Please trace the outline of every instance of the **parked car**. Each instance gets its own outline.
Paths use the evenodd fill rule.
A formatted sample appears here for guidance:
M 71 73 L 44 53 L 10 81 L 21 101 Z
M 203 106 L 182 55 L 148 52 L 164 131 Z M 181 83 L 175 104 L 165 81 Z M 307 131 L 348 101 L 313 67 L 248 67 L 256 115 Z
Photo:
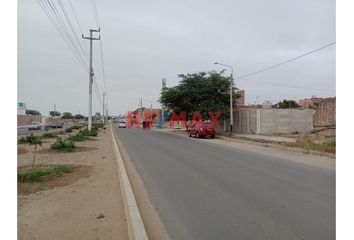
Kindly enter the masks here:
M 54 128 L 62 128 L 63 124 L 59 122 L 54 122 L 56 123 L 52 123 L 51 127 Z
M 119 122 L 118 127 L 121 128 L 126 128 L 127 127 L 126 122 Z
M 40 130 L 41 128 L 41 126 L 39 122 L 32 122 L 28 129 L 29 130 Z
M 209 136 L 210 138 L 214 138 L 216 134 L 216 130 L 214 125 L 213 122 L 205 122 L 199 121 L 201 122 L 195 122 L 190 125 L 187 132 L 189 137 L 203 138 L 204 137 Z
M 68 128 L 66 128 L 65 131 L 66 133 L 70 133 L 73 132 L 72 128 L 70 127 Z

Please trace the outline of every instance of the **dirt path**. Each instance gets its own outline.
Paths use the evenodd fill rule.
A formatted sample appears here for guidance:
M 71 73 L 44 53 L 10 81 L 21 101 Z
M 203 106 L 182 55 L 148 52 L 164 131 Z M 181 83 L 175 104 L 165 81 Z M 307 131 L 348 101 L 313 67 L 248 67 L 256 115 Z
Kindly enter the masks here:
M 88 239 L 128 239 L 126 220 L 124 214 L 123 203 L 120 192 L 119 180 L 116 164 L 113 153 L 111 131 L 105 133 L 101 131 L 95 141 L 87 141 L 76 144 L 82 147 L 80 151 L 71 153 L 53 153 L 46 151 L 37 154 L 36 165 L 46 165 L 65 164 L 77 166 L 74 172 L 54 180 L 38 190 L 27 192 L 19 187 L 18 202 L 18 240 L 43 239 L 59 240 Z M 30 165 L 33 157 L 33 146 L 20 145 L 21 152 L 18 156 L 18 167 L 24 167 Z M 53 140 L 45 140 L 44 149 L 48 149 Z

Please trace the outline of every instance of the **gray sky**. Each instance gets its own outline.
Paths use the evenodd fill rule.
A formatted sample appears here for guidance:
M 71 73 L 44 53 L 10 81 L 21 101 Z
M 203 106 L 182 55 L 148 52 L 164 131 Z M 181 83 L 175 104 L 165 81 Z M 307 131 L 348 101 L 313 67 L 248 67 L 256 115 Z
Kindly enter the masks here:
M 100 22 L 110 114 L 116 115 L 138 107 L 139 96 L 143 98 L 143 105 L 158 107 L 157 101 L 161 87 L 161 78 L 167 78 L 167 87 L 178 84 L 177 74 L 224 69 L 213 62 L 217 61 L 233 66 L 235 78 L 292 58 L 335 41 L 335 0 L 297 0 L 201 1 L 170 1 L 166 0 L 146 1 L 137 1 L 97 0 L 96 3 Z M 48 114 L 55 103 L 58 111 L 87 114 L 88 102 L 88 74 L 77 61 L 36 0 L 18 0 L 18 100 L 26 102 L 29 109 L 37 109 L 43 114 Z M 258 95 L 258 103 L 269 100 L 274 103 L 283 99 L 299 99 L 313 96 L 328 97 L 335 96 L 335 44 L 325 49 L 277 68 L 248 77 L 251 81 L 235 80 L 236 87 L 246 90 L 246 103 L 255 103 Z M 88 29 L 96 27 L 91 0 L 71 0 L 75 9 L 84 34 L 88 36 Z M 94 68 L 100 95 L 104 89 L 100 59 L 99 42 L 94 41 Z M 62 0 L 82 43 L 88 45 L 88 40 L 81 40 L 81 33 L 70 8 L 69 0 Z M 102 107 L 93 91 L 93 112 L 102 111 Z M 309 89 L 281 87 L 252 81 L 257 81 L 296 86 Z

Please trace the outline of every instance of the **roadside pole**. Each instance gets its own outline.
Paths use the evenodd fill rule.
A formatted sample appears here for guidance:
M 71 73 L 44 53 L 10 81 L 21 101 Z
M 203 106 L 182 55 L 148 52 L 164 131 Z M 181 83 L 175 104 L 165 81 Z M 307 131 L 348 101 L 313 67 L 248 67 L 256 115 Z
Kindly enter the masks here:
M 94 29 L 90 29 L 90 37 L 84 37 L 83 33 L 81 38 L 90 40 L 90 57 L 89 82 L 89 98 L 88 117 L 88 130 L 91 131 L 92 123 L 92 88 L 93 76 L 92 59 L 92 40 L 100 40 L 100 35 L 99 38 L 92 38 L 93 32 L 100 32 L 100 29 L 96 30 Z

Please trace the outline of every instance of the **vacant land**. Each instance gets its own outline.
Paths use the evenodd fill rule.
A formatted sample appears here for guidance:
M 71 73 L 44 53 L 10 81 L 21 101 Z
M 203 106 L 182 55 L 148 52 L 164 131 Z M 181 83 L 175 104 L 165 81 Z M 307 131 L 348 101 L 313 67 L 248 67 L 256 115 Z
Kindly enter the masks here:
M 112 239 L 116 238 L 123 239 L 128 239 L 127 229 L 120 189 L 118 173 L 113 153 L 110 131 L 100 131 L 98 135 L 91 140 L 74 143 L 78 147 L 72 152 L 58 152 L 50 149 L 50 145 L 55 142 L 55 138 L 45 139 L 41 147 L 37 147 L 35 169 L 41 169 L 40 173 L 45 175 L 38 181 L 19 181 L 18 186 L 18 239 L 22 240 L 33 239 L 56 239 L 61 240 L 70 239 Z M 34 146 L 20 144 L 18 148 L 18 171 L 25 174 L 31 167 L 33 156 Z M 30 176 L 24 175 L 30 179 L 35 175 L 31 171 Z

